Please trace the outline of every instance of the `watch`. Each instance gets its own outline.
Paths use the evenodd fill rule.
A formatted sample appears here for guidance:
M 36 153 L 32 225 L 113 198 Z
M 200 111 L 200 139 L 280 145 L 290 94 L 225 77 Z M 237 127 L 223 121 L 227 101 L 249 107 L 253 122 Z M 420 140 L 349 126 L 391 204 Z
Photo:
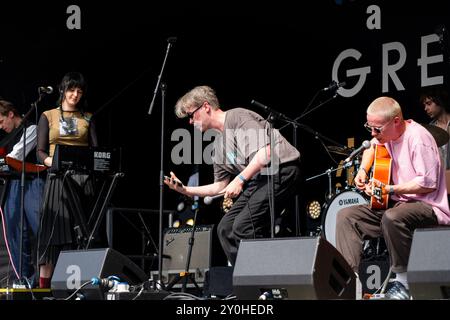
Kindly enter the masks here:
M 393 195 L 394 194 L 394 190 L 393 185 L 390 185 L 389 188 L 389 192 L 388 193 L 389 195 Z

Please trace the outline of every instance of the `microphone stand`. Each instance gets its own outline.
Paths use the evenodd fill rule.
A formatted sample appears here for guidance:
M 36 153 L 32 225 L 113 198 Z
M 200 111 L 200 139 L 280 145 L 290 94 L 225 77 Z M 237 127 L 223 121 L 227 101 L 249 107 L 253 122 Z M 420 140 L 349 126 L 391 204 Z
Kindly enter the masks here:
M 303 117 L 327 103 L 337 97 L 337 89 L 339 88 L 336 88 L 336 92 L 328 99 L 309 110 L 308 110 L 312 103 L 315 99 L 319 93 L 324 91 L 324 89 L 322 89 L 318 91 L 317 92 L 309 103 L 305 110 L 301 115 L 294 119 L 295 122 L 299 121 Z M 318 132 L 304 125 L 300 125 L 302 129 L 312 134 L 315 138 L 316 139 L 320 140 L 325 149 L 327 149 L 326 148 L 322 141 L 325 140 L 331 143 L 336 146 L 338 146 L 342 148 L 346 148 L 347 147 L 329 138 L 324 136 Z M 289 125 L 291 123 L 287 123 L 279 129 L 280 131 Z M 296 134 L 296 126 L 294 123 L 294 134 Z M 297 145 L 294 146 L 297 148 Z
M 37 110 L 37 105 L 42 99 L 44 92 L 39 91 L 39 96 L 37 100 L 30 105 L 32 106 L 29 110 L 22 118 L 22 122 L 21 122 L 23 134 L 23 148 L 22 159 L 21 178 L 20 191 L 21 189 L 20 202 L 20 232 L 19 255 L 19 278 L 18 280 L 21 287 L 22 285 L 23 259 L 22 260 L 23 242 L 24 216 L 25 189 L 25 169 L 26 147 L 26 140 L 27 122 L 29 117 L 34 110 L 38 111 Z
M 329 88 L 325 88 L 318 90 L 311 100 L 308 104 L 304 111 L 303 111 L 301 115 L 294 119 L 294 121 L 297 121 L 304 117 L 308 114 L 315 110 L 324 105 L 330 101 L 336 98 L 338 94 L 337 91 L 340 88 L 338 87 L 335 88 L 331 90 L 335 90 L 334 94 L 329 98 L 326 100 L 320 103 L 316 106 L 309 110 L 308 110 L 316 98 L 319 93 L 330 90 Z M 280 131 L 290 124 L 286 124 L 279 129 Z M 332 82 L 337 84 L 335 81 Z M 346 82 L 342 83 L 345 84 L 345 83 Z
M 340 147 L 345 148 L 345 146 L 329 138 L 314 130 L 308 126 L 300 123 L 298 121 L 303 115 L 293 120 L 284 114 L 274 110 L 267 106 L 252 99 L 251 103 L 257 106 L 265 111 L 270 113 L 272 120 L 279 119 L 287 123 L 278 130 L 281 130 L 287 126 L 292 125 L 294 129 L 294 139 L 293 141 L 294 147 L 298 149 L 297 133 L 297 129 L 300 128 L 308 132 L 313 135 L 316 139 L 325 140 L 335 145 Z M 295 207 L 296 233 L 297 237 L 301 235 L 300 216 L 300 202 L 299 195 L 295 195 Z M 332 99 L 330 99 L 322 103 L 318 107 L 322 105 Z M 317 108 L 316 106 L 312 111 Z M 272 230 L 275 228 L 272 226 Z M 272 152 L 271 155 L 272 158 Z
M 273 154 L 274 148 L 273 123 L 271 123 L 275 120 L 275 116 L 272 116 L 272 113 L 270 113 L 268 119 L 268 124 L 269 124 L 268 128 L 270 135 L 270 169 L 267 176 L 269 184 L 269 206 L 271 222 L 271 238 L 275 238 L 275 198 L 274 191 L 275 193 L 274 186 L 274 170 L 273 172 L 274 166 L 274 152 Z
M 176 42 L 176 38 L 174 37 L 169 37 L 167 40 L 168 43 L 165 56 L 163 62 L 161 70 L 159 75 L 158 76 L 157 83 L 154 92 L 153 96 L 149 109 L 148 114 L 151 115 L 156 97 L 159 90 L 162 77 L 165 67 L 169 52 L 172 46 L 172 44 Z
M 165 140 L 164 136 L 165 130 L 165 102 L 167 86 L 165 83 L 161 83 L 161 81 L 170 49 L 173 43 L 175 43 L 176 39 L 175 37 L 169 37 L 167 40 L 167 47 L 161 70 L 159 75 L 152 100 L 149 109 L 148 114 L 151 115 L 156 97 L 159 90 L 161 90 L 161 95 L 162 99 L 161 104 L 161 137 L 160 166 L 159 189 L 159 236 L 158 259 L 158 279 L 154 283 L 154 287 L 155 291 L 158 288 L 157 283 L 158 281 L 161 288 L 164 289 L 164 285 L 162 281 L 162 267 L 163 235 L 163 214 L 164 172 L 164 146 Z
M 298 194 L 296 194 L 294 198 L 295 200 L 294 206 L 295 214 L 295 236 L 301 236 L 301 231 L 300 216 L 299 212 L 300 204 L 300 198 Z M 298 145 L 297 130 L 298 126 L 295 124 L 293 124 L 293 144 L 296 149 L 298 149 Z
M 281 120 L 287 123 L 287 125 L 291 124 L 294 128 L 294 147 L 297 148 L 297 140 L 296 136 L 297 128 L 300 127 L 306 130 L 314 131 L 308 127 L 293 120 L 285 115 L 265 105 L 254 100 L 250 102 L 267 112 L 269 112 L 269 116 L 268 123 L 269 123 L 271 152 L 270 157 L 270 169 L 268 173 L 269 175 L 273 175 L 273 156 L 274 156 L 273 150 L 273 131 L 272 122 L 277 119 Z M 274 238 L 275 218 L 274 184 L 273 177 L 269 181 L 269 205 L 271 217 L 271 237 Z M 295 205 L 296 235 L 300 235 L 299 202 L 299 197 L 297 194 L 295 197 Z
M 327 199 L 329 200 L 333 197 L 333 193 L 331 179 L 331 173 L 342 169 L 347 169 L 354 165 L 354 161 L 353 159 L 349 161 L 338 167 L 334 169 L 334 168 L 327 169 L 326 171 L 320 174 L 305 179 L 305 182 L 318 178 L 324 175 L 327 175 L 328 177 L 329 184 L 328 186 L 329 190 L 328 192 Z
M 171 281 L 167 286 L 167 290 L 170 291 L 174 286 L 176 284 L 181 280 L 183 280 L 181 292 L 185 293 L 187 288 L 188 281 L 191 281 L 194 286 L 199 293 L 201 293 L 201 290 L 197 283 L 195 279 L 195 274 L 190 274 L 190 267 L 191 257 L 195 239 L 196 226 L 197 216 L 199 208 L 198 204 L 194 204 L 192 207 L 194 210 L 194 215 L 191 233 L 188 244 L 188 250 L 186 259 L 185 268 L 184 272 L 178 273 Z

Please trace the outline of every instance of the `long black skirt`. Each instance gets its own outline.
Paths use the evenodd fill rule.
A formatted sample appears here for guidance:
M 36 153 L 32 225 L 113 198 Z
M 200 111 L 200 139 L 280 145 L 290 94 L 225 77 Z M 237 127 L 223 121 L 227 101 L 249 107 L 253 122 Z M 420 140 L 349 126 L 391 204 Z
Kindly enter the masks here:
M 38 260 L 39 264 L 56 264 L 60 251 L 65 250 L 77 249 L 79 242 L 77 227 L 80 216 L 86 223 L 93 207 L 95 192 L 94 182 L 92 176 L 76 174 L 77 175 L 49 175 L 47 178 L 44 191 L 44 201 L 41 213 L 41 218 L 38 239 Z

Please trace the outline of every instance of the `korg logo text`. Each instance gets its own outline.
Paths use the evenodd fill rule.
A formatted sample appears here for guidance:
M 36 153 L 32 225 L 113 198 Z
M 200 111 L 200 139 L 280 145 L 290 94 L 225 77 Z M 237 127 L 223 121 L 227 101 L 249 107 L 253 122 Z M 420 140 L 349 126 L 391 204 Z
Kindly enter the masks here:
M 101 152 L 95 151 L 94 154 L 94 158 L 99 159 L 110 159 L 111 157 L 111 153 L 109 152 Z

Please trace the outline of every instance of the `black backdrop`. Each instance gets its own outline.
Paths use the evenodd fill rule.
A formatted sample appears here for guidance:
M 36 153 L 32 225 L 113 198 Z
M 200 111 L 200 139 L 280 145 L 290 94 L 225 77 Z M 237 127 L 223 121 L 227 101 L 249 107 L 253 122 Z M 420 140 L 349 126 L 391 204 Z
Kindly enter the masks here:
M 124 165 L 126 176 L 120 181 L 112 200 L 114 205 L 120 207 L 157 209 L 159 192 L 160 108 L 161 101 L 158 96 L 153 114 L 147 114 L 166 48 L 166 39 L 174 35 L 178 39 L 169 56 L 164 79 L 168 86 L 167 99 L 165 172 L 174 171 L 185 181 L 191 172 L 192 165 L 174 166 L 170 159 L 170 152 L 175 143 L 170 141 L 170 134 L 178 127 L 189 128 L 186 122 L 174 118 L 173 107 L 177 98 L 196 85 L 206 84 L 215 88 L 224 109 L 239 106 L 257 110 L 249 102 L 255 99 L 291 117 L 299 116 L 319 89 L 329 85 L 332 79 L 332 68 L 337 55 L 352 47 L 362 53 L 360 61 L 347 59 L 338 72 L 339 81 L 346 81 L 348 89 L 356 84 L 358 78 L 345 75 L 347 69 L 371 66 L 371 71 L 363 87 L 356 95 L 346 98 L 339 95 L 301 120 L 303 124 L 344 145 L 348 137 L 354 137 L 356 146 L 369 137 L 363 126 L 366 106 L 378 95 L 390 95 L 397 99 L 403 107 L 406 117 L 422 122 L 428 121 L 418 101 L 421 86 L 420 71 L 417 62 L 420 57 L 421 37 L 434 33 L 438 26 L 449 24 L 449 6 L 446 1 L 396 1 L 332 0 L 292 2 L 279 1 L 267 3 L 248 1 L 201 2 L 197 1 L 128 1 L 118 3 L 106 1 L 41 1 L 37 3 L 18 1 L 0 4 L 0 95 L 14 102 L 25 112 L 37 96 L 37 87 L 50 85 L 56 87 L 65 72 L 79 70 L 87 77 L 89 88 L 87 94 L 90 112 L 100 111 L 96 119 L 101 145 L 123 147 L 125 158 Z M 326 152 L 319 140 L 299 129 L 298 136 L 305 177 L 316 175 L 336 165 Z M 397 73 L 406 90 L 397 90 L 390 79 L 388 92 L 382 92 L 382 46 L 390 42 L 401 42 L 407 50 L 406 64 Z M 307 183 L 301 197 L 304 201 L 316 197 L 323 202 L 327 187 L 327 179 L 321 178 Z M 75 3 L 81 8 L 81 30 L 70 30 L 66 27 L 67 7 Z M 371 15 L 365 11 L 372 3 L 380 7 L 381 29 L 369 30 L 365 24 Z M 442 74 L 447 82 L 448 63 L 444 61 L 430 66 L 430 76 Z M 38 113 L 53 107 L 58 96 L 54 92 L 40 104 Z M 174 209 L 178 196 L 168 190 L 165 194 L 165 209 Z M 439 54 L 449 44 L 444 40 L 444 46 L 430 44 L 429 55 Z M 211 168 L 201 165 L 201 181 L 209 183 Z M 330 97 L 330 93 L 319 93 L 313 107 Z M 282 132 L 292 141 L 292 131 L 288 128 Z M 394 51 L 389 58 L 393 64 L 398 58 Z M 212 220 L 219 219 L 215 213 Z M 343 160 L 339 155 L 334 160 Z

